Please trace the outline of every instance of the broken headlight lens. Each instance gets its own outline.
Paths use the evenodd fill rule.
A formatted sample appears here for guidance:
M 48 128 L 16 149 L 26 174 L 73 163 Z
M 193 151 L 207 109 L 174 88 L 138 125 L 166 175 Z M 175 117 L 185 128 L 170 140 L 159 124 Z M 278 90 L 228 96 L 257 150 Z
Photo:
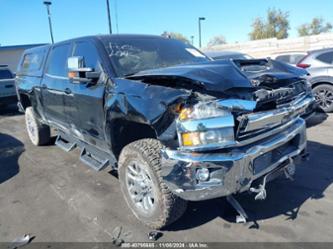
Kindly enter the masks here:
M 214 129 L 201 132 L 186 132 L 181 134 L 182 144 L 183 146 L 194 147 L 192 146 L 212 145 L 220 145 L 233 143 L 234 139 L 234 132 L 232 127 L 226 127 L 224 128 Z
M 191 147 L 191 149 L 208 149 L 218 148 L 235 143 L 234 134 L 234 117 L 230 111 L 222 107 L 215 101 L 213 102 L 200 102 L 189 108 L 183 108 L 180 113 L 177 124 L 178 134 L 181 146 L 186 147 Z
M 195 120 L 200 119 L 211 118 L 220 116 L 224 116 L 231 113 L 229 111 L 222 109 L 218 107 L 216 102 L 210 102 L 208 103 L 204 102 L 200 102 L 198 103 L 192 107 L 182 109 L 179 115 L 179 119 L 180 121 L 191 120 L 189 119 Z

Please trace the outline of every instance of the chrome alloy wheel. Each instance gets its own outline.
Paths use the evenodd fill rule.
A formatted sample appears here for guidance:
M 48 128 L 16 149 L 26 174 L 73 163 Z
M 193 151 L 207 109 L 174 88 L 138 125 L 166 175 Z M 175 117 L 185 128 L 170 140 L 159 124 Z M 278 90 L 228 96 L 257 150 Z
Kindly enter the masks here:
M 145 213 L 150 213 L 155 209 L 156 203 L 156 193 L 153 182 L 150 175 L 138 161 L 131 161 L 126 170 L 126 180 L 128 192 L 131 199 L 135 205 L 138 209 Z
M 316 90 L 314 94 L 317 102 L 323 109 L 329 108 L 333 103 L 333 92 L 327 89 L 321 89 L 317 91 Z

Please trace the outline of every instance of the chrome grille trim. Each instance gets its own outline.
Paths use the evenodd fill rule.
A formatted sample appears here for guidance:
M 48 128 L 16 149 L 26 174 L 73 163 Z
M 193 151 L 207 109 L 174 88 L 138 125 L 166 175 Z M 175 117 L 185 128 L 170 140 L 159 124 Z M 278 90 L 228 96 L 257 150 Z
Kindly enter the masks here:
M 281 107 L 277 109 L 247 114 L 242 115 L 238 117 L 239 125 L 236 137 L 237 141 L 241 141 L 247 137 L 260 133 L 264 133 L 268 132 L 273 129 L 290 122 L 290 121 L 303 114 L 308 106 L 314 101 L 314 96 L 306 96 L 302 95 L 293 101 L 288 104 L 286 104 Z

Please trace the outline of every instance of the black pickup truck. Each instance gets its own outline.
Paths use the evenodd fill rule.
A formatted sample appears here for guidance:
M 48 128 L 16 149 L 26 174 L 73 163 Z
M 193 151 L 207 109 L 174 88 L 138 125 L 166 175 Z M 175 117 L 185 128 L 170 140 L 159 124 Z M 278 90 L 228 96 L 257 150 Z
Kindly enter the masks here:
M 306 71 L 269 59 L 231 60 L 213 61 L 192 46 L 176 40 L 155 36 L 133 35 L 110 35 L 79 38 L 27 50 L 23 55 L 17 73 L 16 84 L 20 110 L 25 112 L 27 130 L 33 145 L 50 144 L 51 128 L 57 133 L 56 144 L 67 152 L 77 147 L 81 149 L 80 159 L 95 170 L 100 170 L 109 166 L 118 173 L 121 190 L 128 205 L 138 219 L 153 228 L 161 228 L 177 220 L 185 212 L 187 200 L 198 201 L 221 197 L 226 197 L 244 220 L 247 215 L 232 195 L 246 191 L 252 192 L 256 199 L 266 199 L 265 183 L 281 175 L 291 178 L 295 171 L 295 164 L 306 156 L 306 135 L 305 122 L 301 117 L 312 105 L 314 101 L 306 76 Z

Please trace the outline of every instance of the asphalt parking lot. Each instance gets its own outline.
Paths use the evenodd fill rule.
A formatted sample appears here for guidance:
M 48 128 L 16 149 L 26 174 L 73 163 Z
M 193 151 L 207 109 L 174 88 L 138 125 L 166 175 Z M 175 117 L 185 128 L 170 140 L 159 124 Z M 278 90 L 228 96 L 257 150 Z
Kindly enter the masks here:
M 7 242 L 25 234 L 34 235 L 36 241 L 48 242 L 53 241 L 65 242 L 88 241 L 110 241 L 116 229 L 122 227 L 121 237 L 126 241 L 147 241 L 147 234 L 150 230 L 134 218 L 121 195 L 117 179 L 106 171 L 96 172 L 79 162 L 79 151 L 67 153 L 53 145 L 36 147 L 31 144 L 25 131 L 24 116 L 15 111 L 15 107 L 0 110 L 0 241 Z M 333 115 L 329 115 L 326 120 L 308 129 L 308 148 L 311 155 L 310 160 L 299 166 L 294 182 L 280 178 L 268 186 L 268 198 L 264 201 L 254 201 L 253 196 L 244 195 L 238 198 L 248 213 L 252 220 L 246 224 L 236 224 L 234 211 L 223 198 L 204 202 L 190 203 L 187 211 L 181 219 L 163 231 L 163 235 L 158 241 L 183 241 L 222 242 L 251 241 L 280 242 L 291 241 L 314 242 L 333 241 L 333 126 Z

